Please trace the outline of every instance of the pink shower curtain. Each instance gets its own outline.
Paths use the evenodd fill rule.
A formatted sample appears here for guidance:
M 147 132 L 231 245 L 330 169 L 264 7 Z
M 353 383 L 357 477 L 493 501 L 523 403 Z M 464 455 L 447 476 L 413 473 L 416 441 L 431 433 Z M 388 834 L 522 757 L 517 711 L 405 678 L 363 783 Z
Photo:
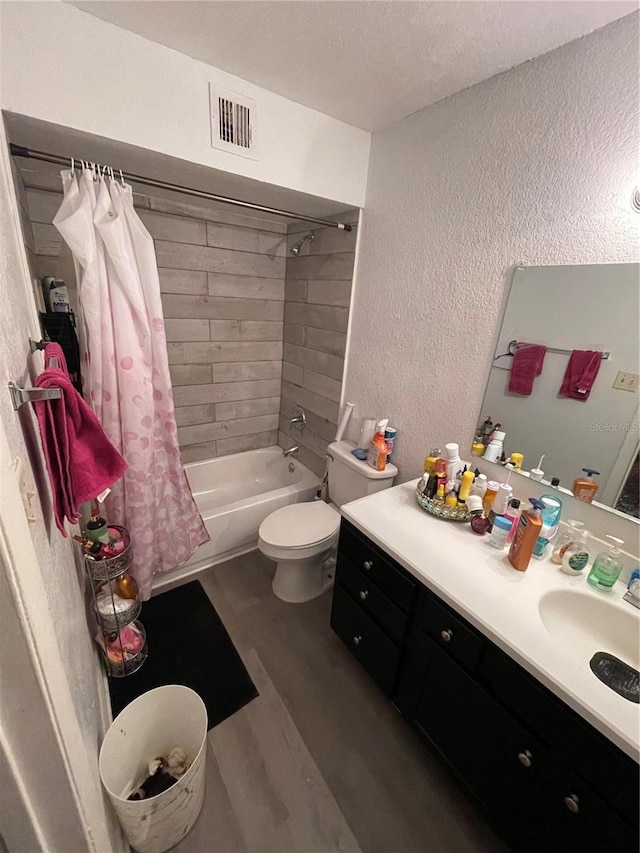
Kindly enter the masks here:
M 154 243 L 133 207 L 131 186 L 85 169 L 77 174 L 70 170 L 61 172 L 65 197 L 53 222 L 73 253 L 78 282 L 80 329 L 85 394 L 109 437 L 129 465 L 126 475 L 115 484 L 106 503 L 109 522 L 124 524 L 131 533 L 134 559 L 132 572 L 145 599 L 150 596 L 153 574 L 169 571 L 189 559 L 197 547 L 209 538 L 186 480 L 178 445 Z

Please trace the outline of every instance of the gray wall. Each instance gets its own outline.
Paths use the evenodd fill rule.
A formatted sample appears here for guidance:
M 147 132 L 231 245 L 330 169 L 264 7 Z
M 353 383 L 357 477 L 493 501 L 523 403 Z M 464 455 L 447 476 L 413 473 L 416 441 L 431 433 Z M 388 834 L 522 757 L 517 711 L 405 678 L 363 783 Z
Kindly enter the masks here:
M 357 229 L 346 232 L 331 228 L 314 227 L 304 223 L 289 225 L 287 243 L 289 248 L 312 229 L 315 235 L 314 242 L 304 242 L 299 256 L 287 255 L 284 321 L 284 344 L 279 443 L 284 447 L 300 444 L 299 459 L 319 475 L 324 470 L 326 445 L 335 438 L 341 392 Z M 307 418 L 307 428 L 302 432 L 289 429 L 289 421 L 297 405 L 304 407 Z M 357 212 L 349 212 L 340 219 L 356 225 L 358 217 Z

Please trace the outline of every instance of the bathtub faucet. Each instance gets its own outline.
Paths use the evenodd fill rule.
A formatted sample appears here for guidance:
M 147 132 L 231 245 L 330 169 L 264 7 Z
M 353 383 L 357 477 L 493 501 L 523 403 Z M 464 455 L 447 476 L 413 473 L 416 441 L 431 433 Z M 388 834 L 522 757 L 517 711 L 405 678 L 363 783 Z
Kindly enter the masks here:
M 283 455 L 286 459 L 287 458 L 298 453 L 299 448 L 298 444 L 293 446 L 285 450 L 283 448 Z

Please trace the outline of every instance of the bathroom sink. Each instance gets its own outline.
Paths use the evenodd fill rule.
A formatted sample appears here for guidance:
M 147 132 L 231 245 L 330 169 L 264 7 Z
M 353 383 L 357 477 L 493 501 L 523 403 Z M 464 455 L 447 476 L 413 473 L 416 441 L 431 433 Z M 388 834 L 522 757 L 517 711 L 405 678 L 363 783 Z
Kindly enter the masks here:
M 625 610 L 623 605 L 610 601 L 596 593 L 556 590 L 547 593 L 540 599 L 539 610 L 542 621 L 547 631 L 559 645 L 559 652 L 565 653 L 579 663 L 587 667 L 595 654 L 601 652 L 612 654 L 635 669 L 640 669 L 640 619 L 637 612 L 629 606 L 629 611 Z

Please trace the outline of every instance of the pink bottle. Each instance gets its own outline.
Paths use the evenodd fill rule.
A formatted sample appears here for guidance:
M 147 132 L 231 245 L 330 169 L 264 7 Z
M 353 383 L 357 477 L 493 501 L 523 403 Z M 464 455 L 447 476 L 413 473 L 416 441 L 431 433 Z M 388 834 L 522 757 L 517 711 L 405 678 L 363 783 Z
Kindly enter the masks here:
M 508 546 L 513 541 L 521 514 L 520 500 L 516 498 L 512 498 L 509 502 L 507 509 L 504 516 L 512 522 L 511 528 L 507 536 L 506 543 Z

